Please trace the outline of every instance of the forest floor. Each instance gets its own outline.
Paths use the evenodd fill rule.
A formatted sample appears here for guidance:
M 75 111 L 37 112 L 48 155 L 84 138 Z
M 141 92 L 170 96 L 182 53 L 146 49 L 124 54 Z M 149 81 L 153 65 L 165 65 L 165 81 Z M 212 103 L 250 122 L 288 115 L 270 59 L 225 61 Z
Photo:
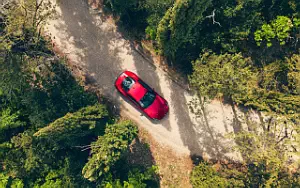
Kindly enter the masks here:
M 236 143 L 225 136 L 235 131 L 234 127 L 238 124 L 247 127 L 245 122 L 250 120 L 257 121 L 259 118 L 255 112 L 244 109 L 237 109 L 236 114 L 230 105 L 217 101 L 211 101 L 202 105 L 203 108 L 193 110 L 199 110 L 196 116 L 192 111 L 191 105 L 196 97 L 181 83 L 177 81 L 163 68 L 155 64 L 153 59 L 146 58 L 138 52 L 132 42 L 125 40 L 111 17 L 106 16 L 100 11 L 92 9 L 86 0 L 61 0 L 57 10 L 58 14 L 55 19 L 50 21 L 45 32 L 51 39 L 56 50 L 59 51 L 68 58 L 71 69 L 75 75 L 83 75 L 85 84 L 91 85 L 99 90 L 103 96 L 110 99 L 116 110 L 120 111 L 121 115 L 133 120 L 148 134 L 142 134 L 141 139 L 148 140 L 155 160 L 160 169 L 162 179 L 160 184 L 176 183 L 177 179 L 185 187 L 189 187 L 188 175 L 192 167 L 192 162 L 190 158 L 197 156 L 204 158 L 236 160 L 240 159 L 240 155 L 229 149 Z M 170 110 L 169 114 L 160 122 L 155 122 L 151 121 L 119 95 L 114 86 L 114 82 L 117 76 L 125 69 L 135 72 L 169 102 Z

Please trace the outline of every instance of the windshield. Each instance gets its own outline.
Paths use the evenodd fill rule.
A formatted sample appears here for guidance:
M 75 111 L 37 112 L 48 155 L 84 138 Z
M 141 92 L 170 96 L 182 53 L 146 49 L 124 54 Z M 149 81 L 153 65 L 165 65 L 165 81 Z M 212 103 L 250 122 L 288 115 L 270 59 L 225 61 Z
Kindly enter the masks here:
M 128 77 L 126 77 L 122 82 L 122 86 L 125 91 L 127 91 L 133 86 L 135 82 L 132 78 Z
M 139 102 L 139 104 L 140 104 L 142 108 L 146 108 L 152 104 L 155 99 L 155 94 L 151 92 L 148 91 Z

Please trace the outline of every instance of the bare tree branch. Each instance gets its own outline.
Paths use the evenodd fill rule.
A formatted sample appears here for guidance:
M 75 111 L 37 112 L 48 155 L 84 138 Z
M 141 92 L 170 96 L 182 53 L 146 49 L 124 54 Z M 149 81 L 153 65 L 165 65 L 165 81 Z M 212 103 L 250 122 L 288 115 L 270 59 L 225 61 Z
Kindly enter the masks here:
M 207 18 L 212 18 L 213 24 L 215 24 L 215 23 L 219 25 L 221 27 L 222 27 L 220 23 L 220 22 L 215 21 L 215 9 L 213 10 L 211 15 L 204 17 Z
M 285 125 L 284 132 L 284 136 L 278 141 L 277 141 L 276 145 L 277 145 L 285 139 L 288 138 L 288 132 L 287 123 L 285 122 L 284 121 Z M 292 133 L 292 132 L 291 131 L 291 133 Z
M 74 147 L 82 149 L 80 150 L 83 151 L 94 148 L 98 148 L 102 146 L 98 145 L 99 146 L 96 145 L 86 145 L 82 146 L 74 146 Z

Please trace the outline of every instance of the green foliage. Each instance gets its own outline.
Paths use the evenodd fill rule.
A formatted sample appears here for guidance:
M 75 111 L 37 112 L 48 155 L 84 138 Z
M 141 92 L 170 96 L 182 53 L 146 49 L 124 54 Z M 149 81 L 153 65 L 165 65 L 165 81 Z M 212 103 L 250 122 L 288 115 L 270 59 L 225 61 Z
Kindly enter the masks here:
M 36 75 L 39 81 L 36 81 L 36 87 L 29 92 L 22 96 L 23 105 L 25 105 L 30 112 L 34 112 L 33 114 L 29 113 L 29 118 L 33 125 L 34 124 L 39 128 L 44 126 L 54 120 L 64 115 L 68 112 L 73 112 L 78 110 L 82 107 L 95 104 L 97 101 L 96 96 L 93 94 L 85 92 L 83 87 L 79 85 L 77 81 L 72 76 L 69 70 L 65 66 L 62 61 L 48 62 L 50 63 L 45 62 L 44 66 L 41 66 L 40 71 Z
M 228 54 L 218 55 L 211 53 L 207 52 L 202 54 L 198 60 L 193 63 L 193 67 L 194 71 L 189 80 L 191 85 L 203 96 L 209 96 L 210 98 L 221 97 L 223 96 L 228 97 L 235 99 L 247 93 L 247 87 L 249 79 L 253 76 L 251 69 L 252 62 L 249 58 L 245 58 L 240 54 L 234 54 L 232 55 Z
M 105 0 L 104 4 L 109 5 L 113 12 L 121 16 L 123 15 L 127 15 L 129 10 L 130 11 L 131 11 L 137 8 L 138 2 L 137 0 L 121 1 L 123 0 Z
M 295 140 L 293 130 L 295 131 L 299 128 L 293 122 L 282 116 L 274 116 L 268 121 L 268 125 L 262 125 L 264 130 L 258 132 L 259 125 L 252 124 L 253 131 L 247 132 L 241 132 L 234 135 L 234 139 L 239 143 L 234 149 L 242 154 L 244 161 L 247 165 L 247 171 L 243 172 L 244 176 L 242 176 L 246 187 L 278 187 L 286 185 L 289 183 L 293 187 L 300 186 L 299 181 L 299 176 L 298 172 L 290 172 L 288 168 L 297 168 L 298 163 L 296 159 L 298 154 L 291 148 L 300 146 Z M 295 160 L 290 160 L 292 156 Z
M 257 74 L 260 76 L 255 79 L 251 81 L 255 84 L 249 85 L 247 94 L 237 100 L 247 106 L 253 107 L 263 111 L 277 113 L 288 116 L 292 118 L 299 118 L 300 98 L 298 90 L 299 90 L 299 55 L 294 54 L 291 58 L 285 58 L 285 60 L 277 61 L 269 64 L 263 67 L 261 71 Z
M 299 62 L 299 56 L 295 55 L 282 61 L 277 61 L 264 66 L 261 71 L 255 69 L 250 58 L 245 58 L 239 54 L 227 54 L 217 55 L 209 52 L 205 52 L 193 64 L 194 73 L 189 78 L 190 83 L 201 96 L 207 96 L 212 99 L 216 97 L 223 97 L 232 98 L 234 102 L 260 110 L 289 116 L 291 118 L 299 118 L 300 100 L 298 91 L 299 81 L 299 70 L 298 66 Z
M 34 52 L 35 49 L 43 48 L 43 45 L 41 45 L 41 40 L 43 40 L 40 35 L 41 29 L 42 31 L 42 26 L 46 23 L 47 19 L 51 18 L 55 12 L 55 7 L 52 2 L 48 1 L 44 1 L 26 0 L 27 1 L 13 2 L 10 3 L 6 6 L 10 9 L 1 9 L 0 11 L 4 13 L 6 17 L 5 16 L 4 25 L 5 23 L 4 34 L 0 38 L 1 44 L 0 49 L 4 49 L 8 51 L 17 53 L 28 52 L 26 53 Z
M 293 26 L 292 20 L 289 18 L 285 16 L 278 16 L 276 19 L 271 22 L 271 24 L 264 24 L 260 30 L 257 30 L 254 34 L 255 38 L 255 42 L 256 40 L 258 46 L 260 46 L 262 41 L 265 40 L 267 41 L 267 45 L 268 47 L 272 46 L 272 41 L 275 37 L 280 43 L 280 45 L 284 45 L 286 40 L 290 35 L 290 31 L 292 30 Z
M 12 148 L 12 144 L 8 142 L 2 142 L 4 143 L 0 143 L 0 159 L 3 159 L 4 159 L 7 152 Z M 0 169 L 3 168 L 2 166 Z M 1 163 L 2 160 L 0 160 Z
M 268 52 L 262 54 L 263 57 L 256 56 L 261 53 L 261 49 L 252 44 L 255 42 L 260 43 L 265 41 L 270 45 L 277 40 L 282 44 L 289 41 L 286 45 L 289 47 L 297 48 L 299 39 L 299 2 L 294 0 L 284 1 L 277 0 L 271 1 L 256 0 L 246 1 L 236 1 L 224 0 L 220 1 L 190 0 L 182 0 L 178 1 L 170 0 L 136 0 L 123 5 L 126 10 L 126 15 L 119 11 L 121 16 L 119 24 L 126 27 L 127 34 L 133 35 L 152 40 L 156 52 L 164 55 L 173 62 L 171 64 L 185 73 L 191 73 L 191 61 L 195 61 L 204 49 L 211 49 L 217 53 L 244 53 L 248 56 L 255 56 L 258 60 L 265 59 L 280 55 L 284 57 L 286 50 L 281 48 L 274 50 L 274 48 L 264 49 Z M 220 23 L 220 26 L 214 22 L 210 16 L 215 8 L 214 20 Z M 116 4 L 121 2 L 113 1 L 108 1 Z M 282 52 L 278 54 L 278 49 Z
M 2 173 L 0 173 L 0 187 L 6 187 L 8 183 L 8 181 L 10 177 L 5 175 Z
M 132 188 L 130 187 L 139 188 L 144 188 L 148 187 L 148 184 L 144 182 L 153 182 L 157 181 L 153 178 L 156 176 L 158 168 L 157 166 L 153 166 L 149 168 L 144 172 L 143 173 L 140 169 L 136 168 L 129 172 L 128 177 L 128 179 L 123 181 L 123 183 L 121 183 L 120 179 L 118 179 L 111 181 L 110 179 L 109 183 L 106 179 L 103 184 L 103 187 L 108 188 Z
M 257 41 L 257 45 L 260 46 L 261 42 L 262 41 L 264 40 L 262 39 L 266 39 L 267 41 L 267 45 L 268 47 L 272 46 L 271 39 L 274 39 L 276 35 L 273 30 L 271 26 L 267 24 L 264 24 L 262 27 L 262 29 L 257 31 L 254 33 L 255 37 L 255 41 Z
M 8 2 L 4 9 L 0 6 L 0 131 L 0 187 L 33 187 L 37 188 L 56 187 L 96 187 L 102 184 L 91 183 L 82 176 L 81 172 L 88 158 L 88 152 L 83 149 L 93 141 L 97 135 L 106 146 L 106 150 L 110 155 L 109 162 L 117 161 L 128 166 L 126 160 L 120 161 L 127 156 L 121 156 L 137 133 L 137 129 L 128 122 L 124 122 L 107 128 L 107 135 L 105 136 L 104 131 L 106 123 L 112 119 L 104 105 L 98 104 L 96 95 L 86 92 L 65 65 L 63 60 L 56 57 L 45 39 L 41 35 L 43 25 L 49 17 L 53 17 L 54 7 L 47 1 L 41 1 L 29 0 Z M 140 169 L 140 174 L 135 176 L 129 175 L 129 170 L 123 171 L 122 167 L 111 164 L 112 172 L 122 171 L 121 176 L 113 174 L 111 182 L 115 182 L 115 178 L 122 181 L 130 177 L 129 183 L 137 186 L 146 184 L 140 179 L 147 180 L 148 176 L 147 171 Z M 99 152 L 94 147 L 93 152 Z M 110 143 L 110 138 L 115 139 Z M 116 150 L 107 151 L 112 148 Z M 97 171 L 98 169 L 88 169 Z
M 194 168 L 191 174 L 191 182 L 193 187 L 201 187 L 205 188 L 216 187 L 244 187 L 244 186 L 243 182 L 239 180 L 235 180 L 232 178 L 228 178 L 222 177 L 222 175 L 218 172 L 217 172 L 215 168 L 206 163 L 202 162 Z
M 48 140 L 52 142 L 62 142 L 59 146 L 71 146 L 75 144 L 77 139 L 91 133 L 97 126 L 104 126 L 103 123 L 105 123 L 108 118 L 108 113 L 106 109 L 103 105 L 97 104 L 99 105 L 90 106 L 83 108 L 78 111 L 74 113 L 68 113 L 63 117 L 58 119 L 46 127 L 43 128 L 34 134 L 37 138 L 43 138 Z M 102 125 L 101 124 L 102 121 Z
M 292 148 L 298 148 L 300 144 L 297 140 L 298 134 L 292 134 L 300 129 L 294 122 L 282 116 L 272 116 L 267 122 L 260 125 L 254 122 L 251 123 L 251 131 L 241 131 L 232 135 L 237 144 L 233 148 L 234 150 L 242 155 L 243 161 L 239 164 L 235 163 L 231 164 L 223 164 L 217 163 L 214 167 L 207 163 L 201 163 L 193 169 L 191 176 L 191 182 L 194 187 L 278 187 L 300 187 L 299 161 L 297 161 L 299 153 Z
M 0 111 L 0 140 L 6 139 L 7 137 L 5 134 L 5 132 L 8 133 L 8 130 L 15 129 L 22 127 L 26 125 L 26 123 L 21 121 L 20 120 L 19 115 L 20 117 L 20 112 L 18 112 L 12 113 L 12 110 L 8 108 L 6 109 L 2 109 L 4 110 Z
M 83 176 L 87 179 L 91 181 L 101 180 L 106 177 L 111 173 L 111 169 L 114 164 L 121 158 L 123 153 L 127 151 L 128 146 L 131 142 L 137 135 L 137 128 L 129 121 L 125 121 L 120 123 L 107 126 L 105 130 L 105 135 L 98 137 L 98 141 L 91 143 L 91 157 L 84 167 L 82 171 Z
M 191 176 L 191 180 L 193 187 L 216 187 L 226 187 L 229 185 L 226 185 L 226 179 L 219 176 L 218 175 L 215 169 L 203 163 L 200 163 L 199 165 L 194 168 Z
M 17 178 L 13 178 L 10 176 L 8 176 L 2 173 L 0 173 L 0 187 L 2 188 L 3 186 L 3 188 L 7 187 L 14 188 L 22 188 L 24 187 L 24 183 L 22 182 L 23 181 Z
M 168 56 L 175 57 L 175 55 L 180 46 L 193 43 L 195 40 L 196 35 L 195 30 L 196 30 L 196 26 L 204 20 L 203 14 L 206 10 L 211 4 L 211 1 L 204 1 L 186 0 L 181 1 L 176 1 L 173 7 L 169 8 L 165 15 L 160 22 L 157 29 L 157 38 L 156 38 L 159 47 L 162 51 L 162 53 Z
M 64 162 L 66 163 L 59 169 L 57 170 L 50 170 L 50 172 L 48 172 L 45 178 L 46 179 L 39 179 L 35 182 L 33 187 L 36 188 L 46 188 L 59 187 L 57 188 L 64 187 L 73 187 L 78 185 L 76 184 L 80 182 L 74 182 L 74 180 L 71 176 L 69 171 L 71 170 L 72 166 L 70 166 L 70 162 L 67 157 Z
M 149 37 L 148 38 L 152 40 L 155 40 L 156 36 L 156 28 L 152 28 L 148 26 L 145 30 L 145 32 Z
M 288 87 L 289 93 L 297 95 L 300 95 L 300 55 L 296 55 L 296 54 L 290 58 L 286 58 L 286 59 L 288 66 L 288 70 L 287 77 Z

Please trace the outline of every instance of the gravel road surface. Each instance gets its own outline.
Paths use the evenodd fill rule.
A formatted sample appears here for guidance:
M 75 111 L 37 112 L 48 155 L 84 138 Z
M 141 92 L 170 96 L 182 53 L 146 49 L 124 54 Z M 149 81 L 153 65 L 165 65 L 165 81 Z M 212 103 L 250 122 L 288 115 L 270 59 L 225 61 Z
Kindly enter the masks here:
M 139 125 L 147 129 L 157 141 L 166 146 L 173 148 L 177 153 L 209 157 L 217 159 L 222 158 L 239 158 L 239 156 L 228 149 L 235 142 L 223 137 L 228 133 L 235 131 L 237 115 L 241 121 L 246 114 L 252 114 L 253 118 L 257 118 L 253 112 L 238 111 L 235 116 L 230 105 L 223 104 L 217 101 L 212 101 L 204 106 L 204 112 L 200 109 L 203 115 L 197 117 L 189 110 L 188 103 L 194 98 L 188 92 L 170 79 L 165 72 L 160 69 L 144 58 L 132 48 L 129 41 L 126 41 L 118 31 L 114 23 L 109 19 L 105 19 L 101 13 L 91 9 L 86 0 L 61 0 L 57 7 L 58 15 L 55 19 L 50 21 L 47 27 L 47 32 L 60 50 L 64 53 L 74 62 L 85 69 L 91 80 L 93 80 L 106 96 L 112 100 L 116 105 L 127 117 L 136 121 Z M 162 121 L 156 122 L 151 121 L 143 115 L 136 109 L 122 98 L 114 87 L 115 78 L 125 69 L 135 72 L 169 102 L 170 108 L 170 113 Z

